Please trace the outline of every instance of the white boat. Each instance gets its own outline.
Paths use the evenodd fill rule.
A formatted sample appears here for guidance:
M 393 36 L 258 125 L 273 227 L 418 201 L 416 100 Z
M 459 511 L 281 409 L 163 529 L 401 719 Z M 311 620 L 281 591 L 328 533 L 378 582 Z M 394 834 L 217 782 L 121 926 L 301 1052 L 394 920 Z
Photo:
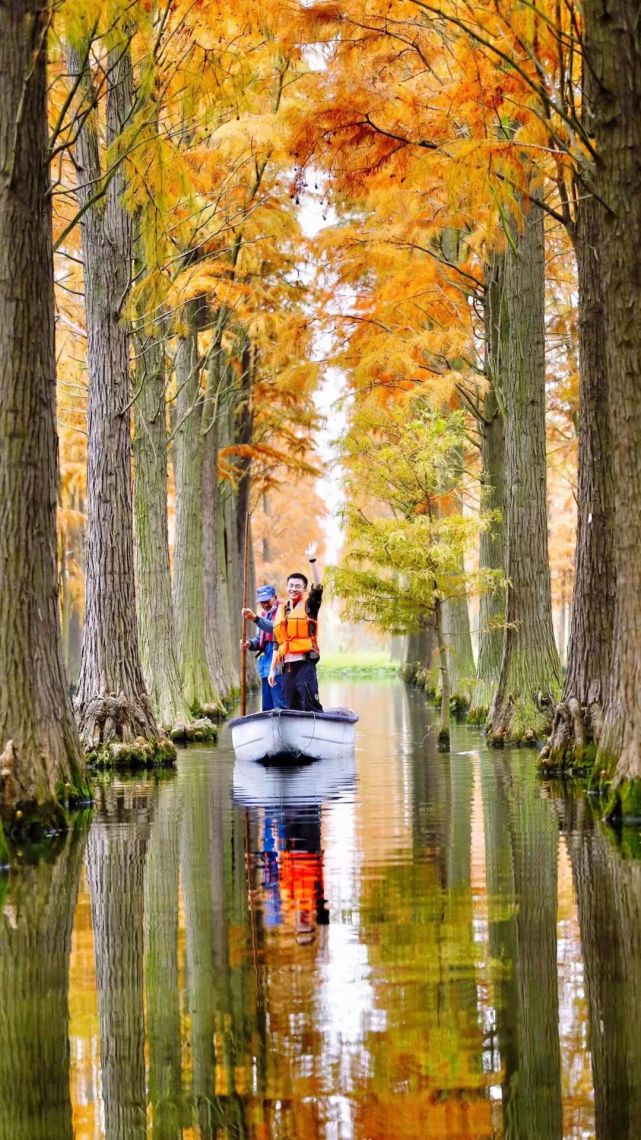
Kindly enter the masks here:
M 237 758 L 245 760 L 295 763 L 306 760 L 330 759 L 353 749 L 355 741 L 355 726 L 359 718 L 355 712 L 342 708 L 330 708 L 321 713 L 276 709 L 235 718 L 229 722 L 234 750 Z
M 265 766 L 252 761 L 237 758 L 233 769 L 233 801 L 247 807 L 263 807 L 271 810 L 293 808 L 309 805 L 316 805 L 336 799 L 350 792 L 354 786 L 356 775 L 354 749 L 331 758 L 297 766 L 291 763 L 284 767 L 275 765 Z

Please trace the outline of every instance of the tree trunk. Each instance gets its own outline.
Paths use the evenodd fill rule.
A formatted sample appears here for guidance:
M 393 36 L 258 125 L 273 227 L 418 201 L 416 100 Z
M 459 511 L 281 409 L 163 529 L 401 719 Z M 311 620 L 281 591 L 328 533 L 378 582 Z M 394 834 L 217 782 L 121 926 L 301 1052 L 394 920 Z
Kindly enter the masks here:
M 500 512 L 500 517 L 480 534 L 480 568 L 505 571 L 505 524 L 506 502 L 505 467 L 506 462 L 504 421 L 496 394 L 500 381 L 500 369 L 505 368 L 508 345 L 504 294 L 504 256 L 495 253 L 486 271 L 485 312 L 485 369 L 489 384 L 485 396 L 481 424 L 481 504 L 483 510 Z M 498 686 L 503 648 L 505 612 L 505 587 L 501 585 L 481 595 L 479 605 L 479 620 L 477 678 L 468 719 L 484 724 Z
M 167 511 L 167 451 L 164 342 L 151 333 L 137 337 L 137 398 L 134 404 L 134 502 L 136 581 L 138 585 L 140 645 L 143 670 L 153 709 L 161 725 L 169 730 L 178 720 L 186 724 L 192 717 L 182 691 L 176 648 L 176 635 L 172 602 Z
M 205 648 L 205 599 L 203 545 L 203 472 L 202 399 L 200 393 L 197 335 L 194 317 L 190 314 L 191 329 L 179 342 L 175 363 L 178 386 L 177 409 L 178 424 L 175 439 L 176 521 L 174 571 L 174 606 L 178 643 L 178 655 L 185 698 L 190 709 L 215 715 L 223 711 L 222 702 L 212 679 Z
M 602 217 L 602 238 L 599 253 L 605 309 L 603 325 L 609 396 L 614 513 L 613 541 L 616 587 L 613 650 L 603 729 L 599 742 L 597 770 L 605 769 L 613 779 L 623 816 L 641 817 L 641 558 L 641 466 L 638 461 L 641 446 L 641 292 L 639 285 L 639 250 L 641 246 L 641 197 L 639 193 L 639 155 L 641 151 L 641 32 L 637 5 L 627 0 L 611 0 L 606 7 L 597 0 L 586 0 L 584 5 L 586 62 L 594 79 L 593 124 L 599 158 L 593 177 L 595 194 L 605 206 Z
M 64 672 L 59 612 L 56 525 L 58 470 L 51 208 L 48 157 L 45 44 L 50 10 L 36 0 L 0 7 L 0 278 L 0 647 L 0 814 L 14 826 L 16 807 L 26 816 L 43 816 L 45 826 L 66 826 L 58 798 L 87 794 L 86 775 Z
M 434 623 L 425 620 L 419 630 L 408 633 L 405 639 L 404 654 L 402 669 L 403 678 L 410 684 L 415 684 L 433 693 L 435 689 L 433 678 L 429 675 L 436 642 Z
M 133 520 L 131 480 L 130 395 L 129 370 L 130 329 L 121 312 L 130 286 L 132 266 L 132 219 L 121 201 L 125 188 L 123 164 L 110 181 L 104 199 L 86 208 L 101 176 L 98 142 L 93 116 L 88 118 L 79 132 L 76 147 L 79 206 L 85 209 L 81 222 L 89 375 L 86 567 L 84 636 L 76 708 L 83 743 L 87 749 L 118 741 L 131 744 L 137 736 L 156 744 L 159 734 L 143 678 L 139 654 L 134 579 Z M 133 79 L 130 55 L 121 42 L 111 49 L 108 60 L 106 144 L 114 149 L 129 118 L 133 101 Z M 78 74 L 79 60 L 71 53 L 70 74 Z M 119 750 L 118 763 L 126 762 L 126 750 Z M 109 748 L 102 751 L 105 762 L 109 760 Z
M 147 1140 L 146 1106 L 144 998 L 143 989 L 144 948 L 143 929 L 144 872 L 149 830 L 148 787 L 132 784 L 111 784 L 104 793 L 98 817 L 93 822 L 89 838 L 87 866 L 95 950 L 101 1045 L 101 1066 L 106 1140 Z
M 207 409 L 204 435 L 203 506 L 203 545 L 205 600 L 205 634 L 207 658 L 215 685 L 223 698 L 228 698 L 239 683 L 233 663 L 238 660 L 238 651 L 234 651 L 229 623 L 226 593 L 222 601 L 219 595 L 222 585 L 219 563 L 221 559 L 222 520 L 218 517 L 220 509 L 218 467 L 219 412 L 223 401 L 226 372 L 223 350 L 220 346 L 212 353 L 208 366 Z
M 438 738 L 439 747 L 445 748 L 449 745 L 451 716 L 450 711 L 450 681 L 448 664 L 447 647 L 445 641 L 443 626 L 443 605 L 437 596 L 434 607 L 434 626 L 438 651 L 440 675 L 441 679 L 440 714 Z
M 218 568 L 215 603 L 216 623 L 220 638 L 221 651 L 225 657 L 234 689 L 238 690 L 240 683 L 238 638 L 236 634 L 240 631 L 240 610 L 242 603 L 242 583 L 239 579 L 241 573 L 238 550 L 235 504 L 236 494 L 229 478 L 218 482 L 216 501 L 217 519 L 217 546 Z M 217 433 L 218 449 L 231 446 L 234 442 L 233 418 L 234 382 L 231 368 L 227 365 L 222 376 L 222 395 L 217 408 Z
M 55 859 L 41 861 L 36 865 L 23 865 L 10 878 L 0 917 L 0 1075 L 0 1140 L 71 1140 L 74 1135 L 70 1091 L 69 1007 L 68 1003 L 69 965 L 74 914 L 87 825 L 79 818 Z
M 443 617 L 444 637 L 447 649 L 448 665 L 452 699 L 456 702 L 457 709 L 464 712 L 470 704 L 476 669 L 474 663 L 467 596 L 460 598 L 446 599 L 443 604 Z M 461 572 L 463 572 L 463 559 L 461 555 Z
M 575 555 L 575 581 L 566 678 L 562 703 L 556 710 L 553 731 L 540 757 L 546 768 L 564 768 L 593 758 L 601 731 L 611 660 L 616 585 L 613 546 L 614 493 L 612 473 L 612 448 L 608 407 L 608 378 L 603 321 L 607 301 L 602 276 L 603 204 L 579 186 L 574 237 L 578 274 L 580 385 L 579 393 L 577 531 Z M 594 82 L 590 68 L 585 68 L 584 93 L 587 117 L 594 98 Z
M 537 741 L 548 728 L 561 685 L 560 665 L 553 632 L 548 547 L 546 485 L 544 285 L 544 234 L 542 209 L 533 205 L 524 216 L 522 233 L 512 224 L 510 237 L 512 242 L 505 255 L 505 300 L 509 334 L 509 355 L 505 386 L 498 396 L 504 407 L 508 490 L 506 572 L 507 576 L 506 621 L 499 683 L 489 716 L 489 733 L 492 743 Z

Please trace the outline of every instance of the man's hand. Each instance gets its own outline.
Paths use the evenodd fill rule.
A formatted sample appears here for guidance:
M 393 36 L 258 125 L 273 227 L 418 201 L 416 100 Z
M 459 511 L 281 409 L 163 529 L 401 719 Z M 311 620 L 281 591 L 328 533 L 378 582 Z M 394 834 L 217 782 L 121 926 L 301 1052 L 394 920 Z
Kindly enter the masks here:
M 271 688 L 275 687 L 276 683 L 276 676 L 274 672 L 270 670 L 268 677 L 268 683 Z
M 241 650 L 246 650 L 250 648 L 250 642 L 246 640 L 241 640 L 240 642 L 240 646 Z
M 310 563 L 314 586 L 317 587 L 321 585 L 321 577 L 316 558 L 317 546 L 318 546 L 317 542 L 310 542 L 305 548 L 305 553 Z
M 242 616 L 247 620 L 256 621 L 256 613 L 248 607 L 244 607 L 242 610 Z

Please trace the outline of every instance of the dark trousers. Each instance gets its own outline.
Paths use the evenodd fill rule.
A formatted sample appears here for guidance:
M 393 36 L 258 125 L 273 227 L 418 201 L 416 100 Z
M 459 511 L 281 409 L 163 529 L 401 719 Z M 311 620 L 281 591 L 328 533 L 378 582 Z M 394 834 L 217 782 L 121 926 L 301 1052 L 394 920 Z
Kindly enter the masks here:
M 288 707 L 286 703 L 283 687 L 283 678 L 281 674 L 276 674 L 276 685 L 272 688 L 269 686 L 267 678 L 261 678 L 262 700 L 262 710 L 266 711 L 274 709 L 283 709 Z
M 315 661 L 301 660 L 284 664 L 284 694 L 287 708 L 308 711 L 322 712 L 323 709 L 319 699 L 318 684 Z

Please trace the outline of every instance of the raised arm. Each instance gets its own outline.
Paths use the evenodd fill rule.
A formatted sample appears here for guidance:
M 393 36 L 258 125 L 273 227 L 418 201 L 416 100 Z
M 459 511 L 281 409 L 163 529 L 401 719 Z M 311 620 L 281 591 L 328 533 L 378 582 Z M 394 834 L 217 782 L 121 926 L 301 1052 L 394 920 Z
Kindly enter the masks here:
M 321 576 L 316 557 L 317 547 L 317 542 L 311 542 L 305 548 L 305 554 L 309 561 L 315 586 L 321 585 Z

